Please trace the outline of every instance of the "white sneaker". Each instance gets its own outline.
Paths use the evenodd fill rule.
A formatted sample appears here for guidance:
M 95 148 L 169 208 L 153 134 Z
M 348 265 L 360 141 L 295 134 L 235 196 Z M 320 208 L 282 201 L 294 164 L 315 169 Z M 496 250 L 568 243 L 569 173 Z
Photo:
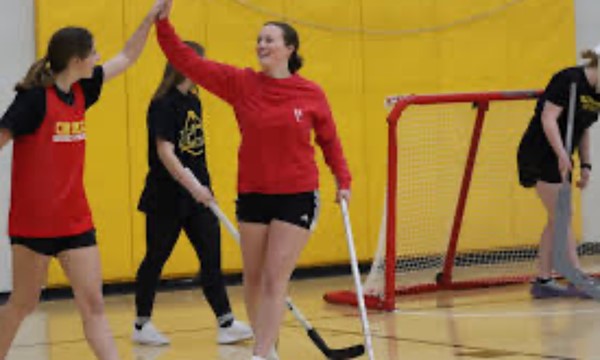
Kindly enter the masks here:
M 217 340 L 218 344 L 231 344 L 239 342 L 253 338 L 253 333 L 251 328 L 246 324 L 240 321 L 234 320 L 231 326 L 224 328 L 218 328 L 218 336 Z
M 140 344 L 154 346 L 162 346 L 170 344 L 170 340 L 163 335 L 151 322 L 146 322 L 148 323 L 144 324 L 141 330 L 134 329 L 134 332 L 132 336 L 132 341 Z
M 251 360 L 268 360 L 259 356 L 253 355 L 255 356 L 252 356 Z

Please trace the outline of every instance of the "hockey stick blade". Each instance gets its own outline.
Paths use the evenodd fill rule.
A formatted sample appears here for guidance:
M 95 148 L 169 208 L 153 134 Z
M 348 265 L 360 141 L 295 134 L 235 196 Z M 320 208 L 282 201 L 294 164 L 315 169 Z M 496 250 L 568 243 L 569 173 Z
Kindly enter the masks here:
M 365 350 L 362 344 L 339 349 L 333 349 L 329 347 L 317 331 L 293 303 L 288 297 L 286 301 L 287 306 L 294 316 L 301 324 L 316 347 L 329 359 L 339 360 L 355 358 L 364 354 Z
M 314 328 L 310 328 L 312 329 L 307 330 L 307 334 L 320 351 L 329 359 L 334 360 L 338 360 L 351 359 L 364 355 L 365 349 L 362 344 L 349 347 L 346 348 L 334 349 L 329 348 L 328 346 Z
M 571 206 L 571 187 L 570 183 L 565 183 L 559 191 L 556 212 L 556 221 L 555 225 L 553 257 L 555 269 L 579 290 L 598 301 L 600 301 L 600 288 L 594 279 L 573 266 L 571 262 L 566 254 L 568 253 L 566 241 L 569 235 L 569 228 L 571 216 L 570 212 Z

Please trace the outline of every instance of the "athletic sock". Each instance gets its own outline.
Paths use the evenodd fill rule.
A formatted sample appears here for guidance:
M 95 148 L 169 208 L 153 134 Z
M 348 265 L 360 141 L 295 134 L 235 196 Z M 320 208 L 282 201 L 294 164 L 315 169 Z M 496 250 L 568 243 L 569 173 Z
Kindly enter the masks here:
M 226 328 L 231 327 L 234 321 L 234 317 L 232 313 L 230 312 L 228 313 L 227 313 L 218 317 L 217 320 L 218 324 L 220 328 Z
M 134 325 L 136 330 L 141 330 L 145 324 L 149 322 L 151 318 L 149 317 L 137 317 Z

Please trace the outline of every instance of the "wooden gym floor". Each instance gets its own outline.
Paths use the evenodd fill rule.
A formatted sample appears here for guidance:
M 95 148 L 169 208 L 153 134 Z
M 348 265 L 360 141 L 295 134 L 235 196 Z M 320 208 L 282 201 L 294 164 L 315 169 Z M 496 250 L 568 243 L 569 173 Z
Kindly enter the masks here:
M 507 287 L 461 292 L 449 292 L 400 298 L 397 302 L 398 310 L 393 313 L 370 312 L 376 359 L 386 360 L 500 359 L 504 360 L 555 359 L 600 359 L 600 304 L 590 300 L 570 299 L 530 300 L 527 284 Z M 172 346 L 160 348 L 134 346 L 130 341 L 133 317 L 133 297 L 129 295 L 106 297 L 106 305 L 108 314 L 123 360 L 181 360 L 212 359 L 249 360 L 251 353 L 251 343 L 235 346 L 216 346 L 215 321 L 199 289 L 159 293 L 153 322 L 172 339 Z M 43 302 L 36 312 L 26 320 L 6 360 L 84 360 L 93 358 L 83 336 L 77 312 L 71 299 Z M 325 289 L 351 288 L 352 282 L 350 276 L 293 281 L 291 292 L 292 298 L 332 347 L 348 346 L 362 342 L 359 318 L 354 308 L 327 304 L 321 299 Z M 279 351 L 282 360 L 307 360 L 324 358 L 316 349 L 293 318 L 288 313 L 280 336 Z M 240 286 L 229 287 L 231 301 L 238 318 L 245 319 Z

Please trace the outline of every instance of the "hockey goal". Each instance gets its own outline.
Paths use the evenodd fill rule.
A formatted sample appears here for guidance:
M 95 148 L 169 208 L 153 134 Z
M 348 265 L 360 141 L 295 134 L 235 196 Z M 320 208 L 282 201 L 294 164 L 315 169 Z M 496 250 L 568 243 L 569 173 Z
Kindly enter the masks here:
M 536 200 L 533 193 L 522 195 L 517 181 L 516 150 L 521 136 L 532 114 L 540 90 L 399 96 L 386 98 L 386 104 L 392 108 L 388 116 L 388 161 L 387 188 L 378 248 L 365 284 L 366 303 L 369 308 L 391 310 L 395 308 L 395 296 L 403 294 L 412 294 L 443 289 L 464 289 L 523 282 L 528 281 L 535 272 L 538 241 L 544 214 L 531 214 L 532 207 L 522 202 Z M 356 295 L 350 291 L 335 291 L 325 294 L 325 300 L 332 303 L 356 304 Z M 528 216 L 536 218 L 526 232 L 520 231 L 517 223 L 527 221 Z M 582 253 L 597 253 L 594 244 L 579 247 Z

